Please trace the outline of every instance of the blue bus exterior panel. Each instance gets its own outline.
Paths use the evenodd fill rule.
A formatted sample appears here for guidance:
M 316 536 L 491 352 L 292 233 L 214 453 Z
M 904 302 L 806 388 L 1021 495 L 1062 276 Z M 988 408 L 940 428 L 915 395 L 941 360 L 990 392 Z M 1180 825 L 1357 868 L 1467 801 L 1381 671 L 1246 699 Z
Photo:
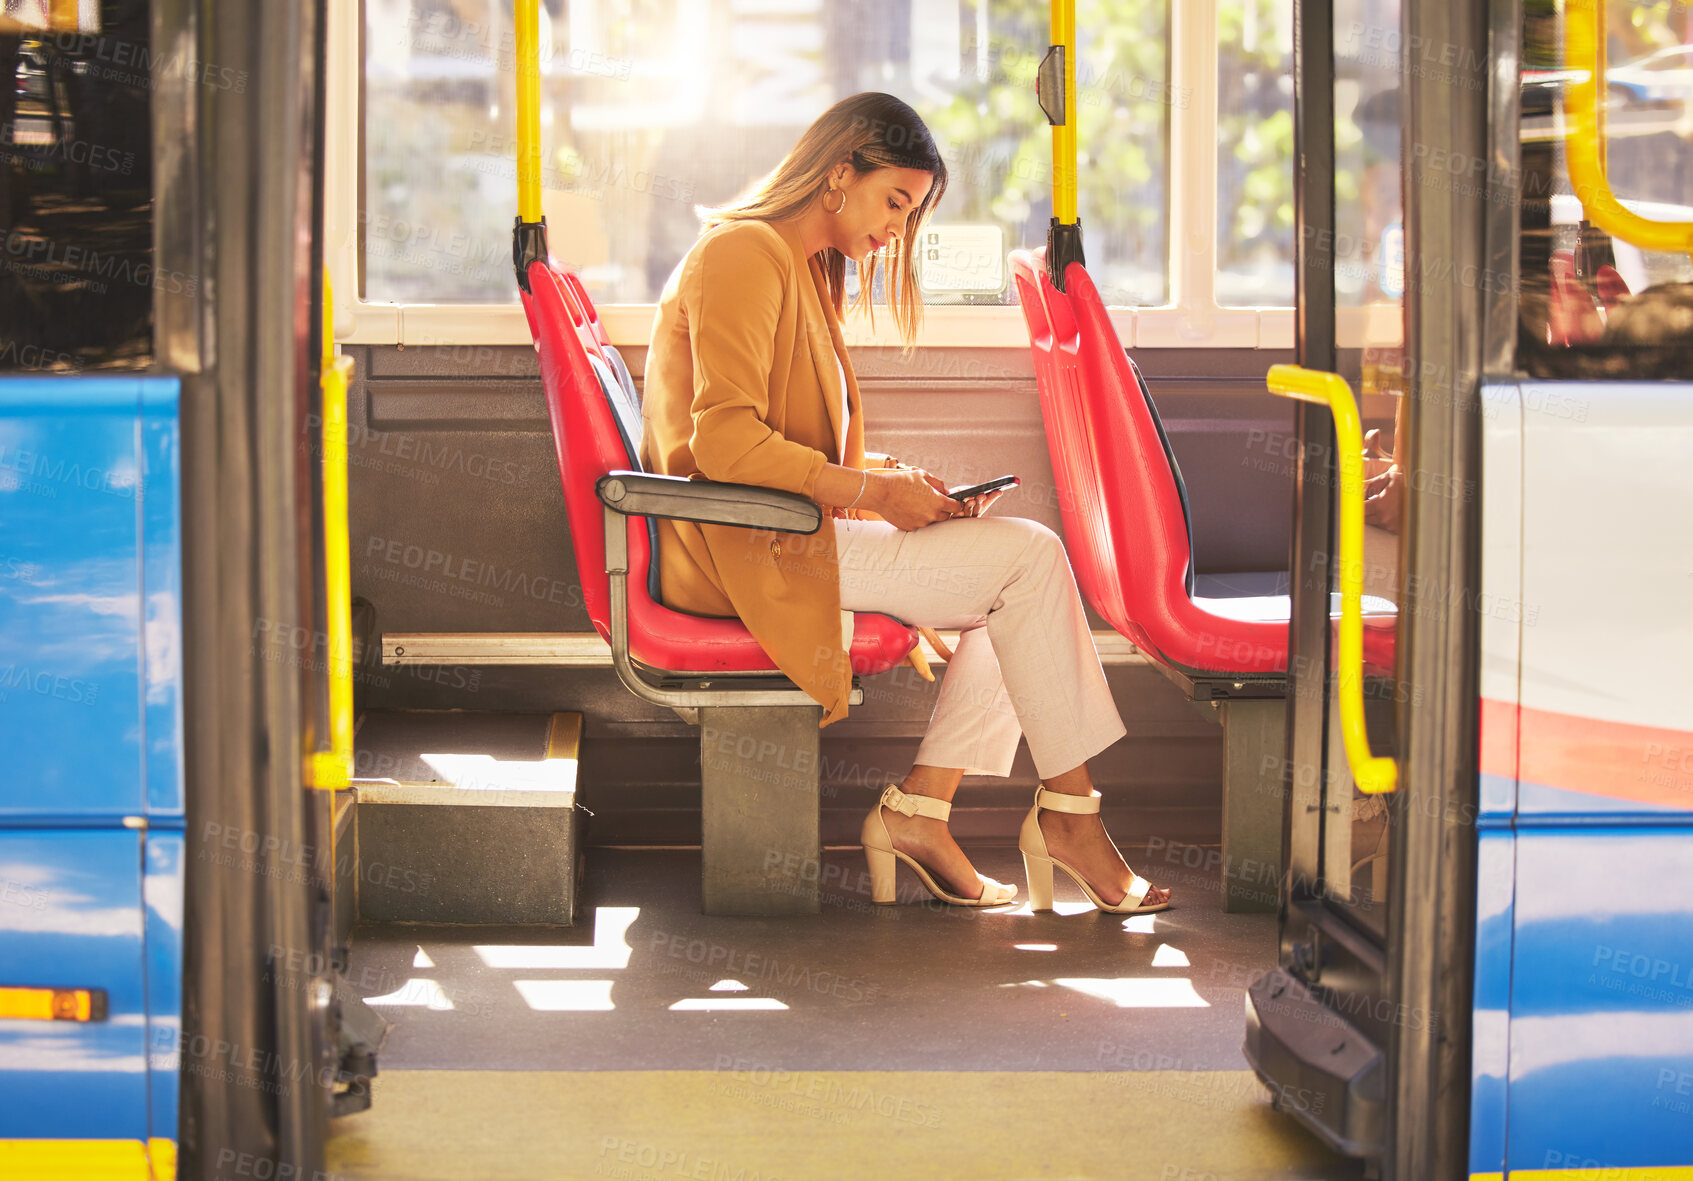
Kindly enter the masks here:
M 1506 1157 L 1510 1061 L 1511 975 L 1515 880 L 1514 837 L 1509 829 L 1484 827 L 1479 833 L 1475 978 L 1471 1034 L 1471 1174 L 1500 1174 Z
M 180 462 L 176 380 L 128 378 L 0 379 L 0 743 L 8 750 L 8 774 L 0 780 L 0 824 L 116 823 L 126 816 L 148 815 L 167 823 L 183 816 L 181 761 Z
M 141 482 L 138 518 L 141 537 L 141 662 L 146 814 L 154 827 L 171 821 L 180 822 L 185 813 L 185 783 L 183 769 L 182 664 L 182 536 L 180 427 L 179 422 L 180 384 L 175 378 L 140 381 L 139 427 L 137 445 Z
M 1693 925 L 1687 913 L 1693 894 L 1693 827 L 1665 826 L 1656 828 L 1544 829 L 1518 832 L 1515 953 L 1510 1016 L 1509 1168 L 1611 1169 L 1693 1165 Z
M 1686 458 L 1693 450 L 1693 383 L 1631 382 L 1523 384 L 1520 676 L 1517 700 L 1492 704 L 1508 731 L 1514 722 L 1514 765 L 1484 752 L 1483 770 L 1516 778 L 1514 930 L 1511 942 L 1507 1169 L 1569 1170 L 1608 1177 L 1612 1170 L 1693 1169 L 1693 786 L 1693 727 L 1689 723 L 1686 669 L 1693 664 L 1693 618 L 1687 611 L 1693 540 L 1683 511 L 1690 486 Z M 1478 943 L 1477 1030 L 1492 1005 L 1481 986 L 1491 981 L 1501 942 Z
M 149 1114 L 148 1140 L 174 1142 L 178 1139 L 179 1071 L 183 1064 L 181 1021 L 183 992 L 184 906 L 186 873 L 184 836 L 180 833 L 154 831 L 145 840 L 143 885 Z M 191 1068 L 204 1068 L 204 1053 L 189 1063 Z
M 174 378 L 105 377 L 0 378 L 0 747 L 7 751 L 7 773 L 0 781 L 0 985 L 100 989 L 106 994 L 107 1015 L 92 1023 L 0 1019 L 0 1140 L 176 1142 L 178 1121 L 184 901 L 184 821 L 179 384 Z
M 90 1022 L 0 1019 L 0 1139 L 148 1139 L 148 1001 L 143 974 L 142 834 L 134 831 L 39 830 L 0 833 L 0 982 L 11 986 L 105 989 L 107 1018 Z

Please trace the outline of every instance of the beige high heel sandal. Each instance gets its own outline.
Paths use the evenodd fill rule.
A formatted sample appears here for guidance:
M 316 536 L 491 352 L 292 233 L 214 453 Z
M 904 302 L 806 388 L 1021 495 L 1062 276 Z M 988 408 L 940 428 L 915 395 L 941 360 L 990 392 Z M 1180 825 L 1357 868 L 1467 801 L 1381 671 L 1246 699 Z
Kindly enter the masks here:
M 1103 912 L 1115 914 L 1146 914 L 1168 909 L 1169 901 L 1143 905 L 1142 901 L 1153 886 L 1137 874 L 1123 900 L 1114 906 L 1104 903 L 1091 886 L 1074 868 L 1050 855 L 1038 821 L 1038 813 L 1042 809 L 1080 815 L 1095 814 L 1100 811 L 1101 794 L 1096 790 L 1086 797 L 1054 792 L 1041 786 L 1037 790 L 1034 804 L 1021 827 L 1019 842 L 1029 884 L 1031 909 L 1035 911 L 1052 911 L 1054 894 L 1054 866 L 1063 869 L 1083 891 L 1096 908 Z
M 1006 905 L 1014 899 L 1018 889 L 978 874 L 982 887 L 982 894 L 975 900 L 955 895 L 941 885 L 929 871 L 910 856 L 894 849 L 882 812 L 884 806 L 907 817 L 920 816 L 946 821 L 950 815 L 951 803 L 929 797 L 904 793 L 897 785 L 889 785 L 863 822 L 861 838 L 871 878 L 873 902 L 888 906 L 895 903 L 896 859 L 910 867 L 933 897 L 952 905 L 967 907 L 988 907 Z

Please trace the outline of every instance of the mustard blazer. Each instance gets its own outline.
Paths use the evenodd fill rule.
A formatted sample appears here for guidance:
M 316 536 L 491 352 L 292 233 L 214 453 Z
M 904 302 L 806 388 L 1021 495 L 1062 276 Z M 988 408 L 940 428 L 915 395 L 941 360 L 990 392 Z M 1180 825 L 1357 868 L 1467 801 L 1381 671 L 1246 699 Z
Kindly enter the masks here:
M 641 464 L 651 472 L 779 488 L 813 498 L 815 482 L 825 463 L 841 453 L 837 356 L 845 373 L 850 414 L 843 460 L 848 467 L 866 467 L 860 396 L 821 268 L 789 228 L 760 220 L 724 222 L 705 231 L 665 283 L 645 363 Z M 820 530 L 812 536 L 665 520 L 658 521 L 661 596 L 667 606 L 694 614 L 740 618 L 785 675 L 824 706 L 823 726 L 846 716 L 852 672 L 843 644 L 833 510 L 826 510 Z

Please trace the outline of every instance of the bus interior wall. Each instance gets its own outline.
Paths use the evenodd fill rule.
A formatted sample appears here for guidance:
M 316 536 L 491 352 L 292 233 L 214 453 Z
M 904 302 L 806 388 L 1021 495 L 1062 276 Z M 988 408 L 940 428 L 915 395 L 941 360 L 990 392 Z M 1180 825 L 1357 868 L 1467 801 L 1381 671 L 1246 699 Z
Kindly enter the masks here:
M 530 348 L 444 344 L 420 347 L 350 347 L 357 368 L 349 403 L 350 527 L 354 595 L 373 604 L 376 633 L 591 632 L 577 580 L 546 413 Z M 623 692 L 610 668 L 381 664 L 374 645 L 356 685 L 360 710 L 579 711 L 585 719 L 582 777 L 594 793 L 590 844 L 672 844 L 698 841 L 698 736 L 671 713 Z M 1263 350 L 1137 350 L 1184 476 L 1191 502 L 1198 575 L 1286 570 L 1294 451 L 1290 407 L 1263 390 L 1262 372 L 1282 354 Z M 994 509 L 1062 529 L 1029 354 L 1021 349 L 875 350 L 855 350 L 870 431 L 866 444 L 959 483 L 1015 471 L 1023 482 Z M 1109 804 L 1141 828 L 1183 842 L 1216 842 L 1222 736 L 1150 663 L 1108 663 L 1107 675 L 1130 734 L 1126 744 L 1094 769 Z M 908 768 L 933 705 L 937 688 L 906 666 L 865 682 L 867 701 L 824 735 L 824 843 L 853 843 L 869 791 Z M 964 838 L 1012 832 L 1037 777 L 1024 749 L 1010 779 L 971 782 L 955 826 Z M 638 383 L 646 349 L 622 349 Z

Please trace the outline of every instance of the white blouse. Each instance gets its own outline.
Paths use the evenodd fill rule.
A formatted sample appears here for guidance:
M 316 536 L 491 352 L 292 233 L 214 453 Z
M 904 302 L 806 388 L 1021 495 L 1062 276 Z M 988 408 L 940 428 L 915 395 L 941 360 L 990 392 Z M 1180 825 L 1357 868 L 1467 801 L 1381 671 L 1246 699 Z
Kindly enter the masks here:
M 850 417 L 850 406 L 847 390 L 846 374 L 840 357 L 836 353 L 837 371 L 839 379 L 840 413 L 841 428 L 839 438 L 839 454 L 838 461 L 844 464 L 847 430 Z M 854 634 L 855 618 L 853 611 L 841 610 L 841 640 L 843 649 L 850 651 Z
M 844 464 L 848 422 L 850 417 L 850 405 L 847 389 L 847 382 L 843 364 L 838 354 L 836 354 L 837 368 L 839 379 L 840 415 L 841 426 L 839 440 L 839 454 L 837 462 Z

